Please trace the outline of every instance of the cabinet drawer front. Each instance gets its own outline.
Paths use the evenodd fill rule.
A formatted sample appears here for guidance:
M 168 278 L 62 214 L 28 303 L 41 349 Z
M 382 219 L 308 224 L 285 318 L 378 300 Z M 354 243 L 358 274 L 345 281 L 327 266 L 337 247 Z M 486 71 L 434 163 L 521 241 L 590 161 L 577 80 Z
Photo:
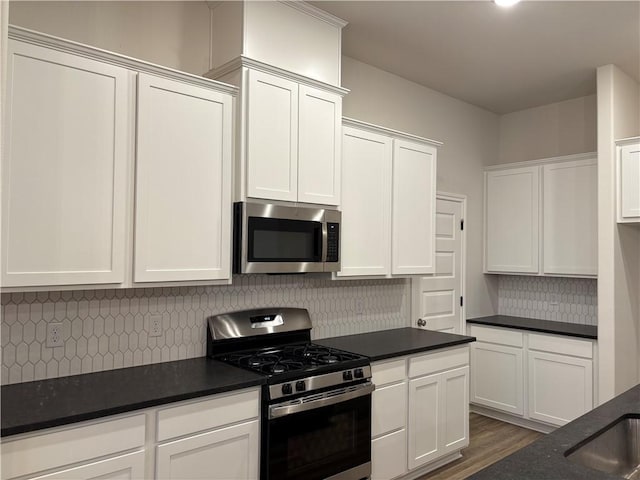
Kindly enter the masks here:
M 377 362 L 372 365 L 372 379 L 374 384 L 378 387 L 391 383 L 402 381 L 406 378 L 406 359 L 405 358 L 398 360 L 394 360 L 382 362 Z
M 469 335 L 476 337 L 478 341 L 518 347 L 523 347 L 523 332 L 497 328 L 491 328 L 472 325 L 470 329 Z
M 48 433 L 28 437 L 12 441 L 6 441 L 2 443 L 2 478 L 11 478 L 34 473 L 96 458 L 141 447 L 145 444 L 145 414 L 134 416 Z
M 407 385 L 405 381 L 401 383 L 380 388 L 376 388 L 372 396 L 372 437 L 376 437 L 406 426 L 407 404 Z
M 406 429 L 372 440 L 372 450 L 371 454 L 372 462 L 372 480 L 389 480 L 404 474 L 407 470 L 407 442 Z
M 162 441 L 184 435 L 206 430 L 241 421 L 257 418 L 259 414 L 259 390 L 253 390 L 240 393 L 218 395 L 208 400 L 194 402 L 158 411 L 158 418 L 157 441 Z
M 469 363 L 469 347 L 465 346 L 448 350 L 431 353 L 415 357 L 409 359 L 409 378 L 414 378 L 419 376 L 426 375 L 453 368 L 467 366 Z
M 34 478 L 31 480 L 132 480 L 144 478 L 145 455 L 145 451 L 140 451 L 79 466 Z
M 593 359 L 593 345 L 591 341 L 581 340 L 564 336 L 543 335 L 535 334 L 529 334 L 529 349 L 549 352 L 586 358 Z

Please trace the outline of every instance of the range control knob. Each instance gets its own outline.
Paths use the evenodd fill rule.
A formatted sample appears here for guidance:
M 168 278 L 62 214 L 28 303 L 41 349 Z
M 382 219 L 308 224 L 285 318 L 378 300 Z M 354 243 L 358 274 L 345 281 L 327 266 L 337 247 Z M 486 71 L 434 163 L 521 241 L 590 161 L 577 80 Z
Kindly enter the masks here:
M 360 368 L 358 368 L 354 370 L 354 377 L 357 378 L 362 378 L 364 377 L 364 373 L 362 369 Z
M 351 371 L 349 370 L 343 372 L 343 380 L 345 381 L 349 381 L 353 380 L 353 376 Z
M 284 395 L 288 395 L 292 393 L 292 385 L 288 383 L 282 385 L 282 392 Z
M 296 389 L 296 391 L 304 391 L 306 390 L 306 386 L 304 381 L 300 380 L 302 381 L 297 381 L 295 385 Z

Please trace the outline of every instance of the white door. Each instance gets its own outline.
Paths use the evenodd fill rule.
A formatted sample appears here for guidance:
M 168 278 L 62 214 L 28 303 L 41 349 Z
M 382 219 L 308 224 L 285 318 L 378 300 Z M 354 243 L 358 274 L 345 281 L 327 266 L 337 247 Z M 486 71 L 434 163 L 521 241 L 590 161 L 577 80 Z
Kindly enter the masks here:
M 298 155 L 298 83 L 283 78 L 254 70 L 248 70 L 246 161 L 247 165 L 247 195 L 251 197 L 287 201 L 297 201 Z
M 597 183 L 598 179 L 597 160 L 595 159 L 543 165 L 543 273 L 556 274 L 597 275 L 598 253 L 597 255 L 598 220 Z
M 539 166 L 490 171 L 485 173 L 485 271 L 490 272 L 537 273 L 539 269 Z
M 140 451 L 116 457 L 106 459 L 83 465 L 77 466 L 57 472 L 37 477 L 29 477 L 33 480 L 137 480 L 145 477 L 145 451 Z
M 341 170 L 341 141 L 342 99 L 340 95 L 305 86 L 300 84 L 299 91 L 298 191 L 298 201 L 328 205 L 340 205 Z
M 436 202 L 436 228 L 435 275 L 413 280 L 413 293 L 414 311 L 421 321 L 417 323 L 418 328 L 461 334 L 463 330 L 463 301 L 462 297 L 464 252 L 463 247 L 463 225 L 464 197 L 455 197 L 444 194 L 438 194 Z
M 357 276 L 384 276 L 390 274 L 391 236 L 391 184 L 390 180 L 392 169 L 392 141 L 390 137 L 345 126 L 342 137 L 342 209 L 341 254 L 341 271 L 336 274 L 340 277 Z
M 232 123 L 232 99 L 230 95 L 197 86 L 144 74 L 138 74 L 138 122 L 136 188 L 135 254 L 134 281 L 141 282 L 227 279 L 230 274 Z
M 567 423 L 592 409 L 593 405 L 592 371 L 593 363 L 591 359 L 580 358 L 543 352 L 529 351 L 528 356 L 528 368 L 529 416 L 534 419 L 560 426 Z
M 130 167 L 130 99 L 129 72 L 123 68 L 10 39 L 8 56 L 5 148 L 2 169 L 2 282 L 5 287 L 23 286 L 119 283 L 124 282 L 127 200 L 126 190 Z
M 415 143 L 398 139 L 394 140 L 392 188 L 392 274 L 399 275 L 432 274 L 435 270 L 434 258 L 435 244 L 436 163 L 437 149 L 429 145 Z
M 156 460 L 157 464 L 156 477 L 159 480 L 257 480 L 258 476 L 259 454 L 259 420 L 245 423 L 181 439 L 158 446 L 156 450 Z

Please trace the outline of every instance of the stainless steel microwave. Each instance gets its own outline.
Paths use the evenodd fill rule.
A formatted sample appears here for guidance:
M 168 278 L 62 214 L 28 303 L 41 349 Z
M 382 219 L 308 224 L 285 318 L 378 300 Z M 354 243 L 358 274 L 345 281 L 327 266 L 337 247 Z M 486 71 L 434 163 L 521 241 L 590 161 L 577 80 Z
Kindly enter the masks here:
M 341 215 L 340 211 L 308 207 L 295 207 L 245 202 L 236 202 L 234 206 L 234 229 L 233 236 L 234 250 L 233 267 L 234 273 L 285 273 L 334 272 L 340 270 L 340 229 Z

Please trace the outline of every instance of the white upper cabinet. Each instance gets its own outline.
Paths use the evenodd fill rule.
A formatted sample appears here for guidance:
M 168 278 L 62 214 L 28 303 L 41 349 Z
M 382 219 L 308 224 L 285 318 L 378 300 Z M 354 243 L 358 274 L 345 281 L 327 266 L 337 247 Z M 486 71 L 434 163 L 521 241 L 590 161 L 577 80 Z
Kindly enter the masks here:
M 247 134 L 246 148 L 247 154 L 247 196 L 252 197 L 288 201 L 297 201 L 298 153 L 298 84 L 284 78 L 250 69 L 247 73 L 248 81 L 247 104 L 247 118 L 246 122 Z
M 246 151 L 247 197 L 275 200 L 333 205 L 340 205 L 340 176 L 341 154 L 340 136 L 341 118 L 341 95 L 298 83 L 287 78 L 260 71 L 248 69 L 244 72 L 247 78 L 246 113 Z
M 340 95 L 303 85 L 299 85 L 299 92 L 298 190 L 298 201 L 302 202 L 335 205 L 340 205 L 341 169 L 341 131 L 342 103 Z
M 392 139 L 386 136 L 345 126 L 343 130 L 343 166 L 341 252 L 341 270 L 337 276 L 353 276 L 386 275 L 390 274 L 391 237 L 389 234 L 391 226 L 391 189 L 392 157 Z
M 394 143 L 393 173 L 392 258 L 392 273 L 396 275 L 413 274 L 430 274 L 435 272 L 435 203 L 436 181 L 436 163 L 437 149 L 433 146 L 396 139 Z
M 543 274 L 554 274 L 597 275 L 597 160 L 590 160 L 543 165 Z
M 487 272 L 537 273 L 539 268 L 538 258 L 539 212 L 539 166 L 485 172 L 485 199 L 486 237 L 485 268 Z
M 232 95 L 193 85 L 140 73 L 138 80 L 136 201 L 134 282 L 226 279 L 230 277 L 230 236 L 232 145 Z
M 6 147 L 2 168 L 2 282 L 4 287 L 25 286 L 45 286 L 122 283 L 125 278 L 125 264 L 127 201 L 126 194 L 130 165 L 130 89 L 127 69 L 13 39 L 9 41 L 6 102 Z
M 640 137 L 622 140 L 617 142 L 617 173 L 618 223 L 640 223 Z
M 491 169 L 485 172 L 485 273 L 514 273 L 544 275 L 597 276 L 597 161 L 594 154 L 581 154 Z
M 436 147 L 440 143 L 346 118 L 343 126 L 342 155 L 342 196 L 341 269 L 337 277 L 425 275 L 434 272 L 435 213 Z
M 9 291 L 118 287 L 123 288 L 154 282 L 230 283 L 233 140 L 233 122 L 237 88 L 17 27 L 11 27 L 7 79 L 6 148 L 2 166 L 2 286 Z

